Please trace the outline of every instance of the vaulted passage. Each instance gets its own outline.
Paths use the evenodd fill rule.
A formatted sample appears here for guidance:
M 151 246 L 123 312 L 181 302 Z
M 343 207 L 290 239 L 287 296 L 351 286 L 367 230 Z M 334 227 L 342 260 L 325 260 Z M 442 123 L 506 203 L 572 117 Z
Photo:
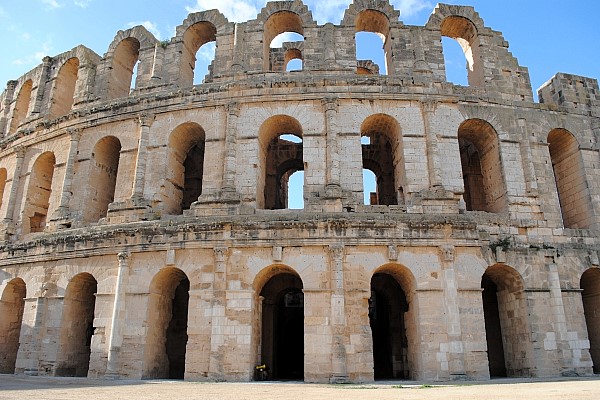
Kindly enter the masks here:
M 134 70 L 138 62 L 139 58 L 140 43 L 136 38 L 130 37 L 121 41 L 114 51 L 109 78 L 107 97 L 109 99 L 114 99 L 128 96 L 131 88 L 136 86 L 132 84 L 132 79 L 134 75 Z
M 190 283 L 184 272 L 176 268 L 169 267 L 162 270 L 155 276 L 151 284 L 148 305 L 146 348 L 144 358 L 144 370 L 143 379 L 184 379 L 186 348 L 188 337 L 187 333 L 188 319 L 189 293 Z
M 30 178 L 27 194 L 27 198 L 24 211 L 24 219 L 28 219 L 29 224 L 23 227 L 25 232 L 43 232 L 46 226 L 46 219 L 48 214 L 53 177 L 56 160 L 54 154 L 50 152 L 45 152 L 38 157 L 33 166 Z
M 528 322 L 527 301 L 524 294 L 522 279 L 517 271 L 508 266 L 499 264 L 489 267 L 482 277 L 481 286 L 483 290 L 482 297 L 488 354 L 489 371 L 491 377 L 525 377 L 530 375 L 530 363 L 532 359 L 532 351 L 530 347 L 530 338 Z
M 10 129 L 10 133 L 15 133 L 17 130 L 20 124 L 24 121 L 28 114 L 30 105 L 33 84 L 31 79 L 28 79 L 22 86 L 17 97 L 11 121 Z
M 79 60 L 76 58 L 71 58 L 64 63 L 57 74 L 56 81 L 54 87 L 53 95 L 50 112 L 52 117 L 58 117 L 69 113 L 74 103 L 74 95 L 78 76 Z
M 55 372 L 55 376 L 63 376 L 86 377 L 88 373 L 92 337 L 95 329 L 93 325 L 94 319 L 95 302 L 97 290 L 97 282 L 91 274 L 81 273 L 72 278 L 65 291 L 64 304 L 60 334 L 59 350 Z
M 0 373 L 5 374 L 11 374 L 15 372 L 15 364 L 19 347 L 19 340 L 25 303 L 24 299 L 26 296 L 26 286 L 24 281 L 19 278 L 15 278 L 8 283 L 3 292 L 0 302 Z
M 108 136 L 99 140 L 95 146 L 92 154 L 89 178 L 89 189 L 84 208 L 84 220 L 87 222 L 95 222 L 106 216 L 109 204 L 114 201 L 120 157 L 121 145 L 120 141 L 114 136 Z
M 590 342 L 590 352 L 593 364 L 593 372 L 596 374 L 600 373 L 600 269 L 592 268 L 584 272 L 581 278 L 580 286 L 583 291 L 582 296 L 585 319 L 587 328 L 588 338 Z
M 303 284 L 299 277 L 290 273 L 281 273 L 271 278 L 264 286 L 260 294 L 264 298 L 262 306 L 262 344 L 261 348 L 262 360 L 268 367 L 270 379 L 279 379 L 302 380 L 304 376 L 304 298 L 302 290 Z
M 396 279 L 387 273 L 375 273 L 371 280 L 371 297 L 369 301 L 369 316 L 373 342 L 374 376 L 375 380 L 390 379 L 409 379 L 408 346 L 408 341 L 406 333 L 406 327 L 405 314 L 408 310 L 408 302 L 404 291 Z

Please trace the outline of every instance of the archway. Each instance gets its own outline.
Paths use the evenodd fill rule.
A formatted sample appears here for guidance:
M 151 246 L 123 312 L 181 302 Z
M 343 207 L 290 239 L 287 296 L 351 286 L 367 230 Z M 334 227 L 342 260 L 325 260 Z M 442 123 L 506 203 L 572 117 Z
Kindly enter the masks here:
M 391 265 L 380 269 L 374 273 L 371 279 L 371 296 L 369 300 L 369 320 L 372 334 L 374 375 L 375 380 L 390 379 L 407 379 L 411 377 L 410 361 L 413 351 L 409 345 L 409 336 L 414 335 L 413 310 L 409 314 L 409 298 L 413 283 L 412 274 L 403 267 Z
M 97 281 L 90 273 L 80 273 L 71 279 L 65 291 L 63 311 L 59 342 L 59 350 L 55 372 L 55 376 L 63 376 L 86 377 L 88 373 L 91 350 L 91 341 L 95 329 L 93 325 L 94 320 L 95 302 L 97 290 Z
M 355 21 L 356 25 L 355 41 L 357 61 L 357 73 L 362 74 L 390 74 L 389 67 L 391 65 L 391 41 L 388 40 L 390 31 L 390 22 L 387 16 L 378 10 L 367 9 L 360 12 L 357 16 Z M 375 50 L 375 43 L 381 46 L 381 50 Z M 363 59 L 364 56 L 369 56 L 374 59 Z M 365 67 L 370 64 L 370 68 Z
M 185 32 L 183 36 L 183 45 L 180 74 L 183 86 L 202 83 L 205 77 L 211 73 L 211 66 L 215 56 L 217 28 L 211 22 L 205 21 L 200 21 L 190 26 Z
M 24 281 L 20 278 L 15 278 L 10 281 L 3 291 L 0 303 L 0 373 L 5 374 L 11 374 L 15 372 L 15 366 L 19 345 L 19 341 L 26 296 L 26 286 Z
M 530 349 L 530 339 L 527 306 L 522 279 L 518 272 L 506 265 L 498 264 L 488 268 L 481 279 L 482 296 L 490 377 L 521 377 L 529 375 L 529 364 L 532 357 Z
M 294 273 L 283 271 L 270 278 L 262 288 L 260 295 L 263 299 L 262 306 L 261 352 L 262 362 L 268 366 L 270 379 L 302 380 L 304 376 L 304 307 L 303 284 L 300 278 Z
M 158 272 L 151 282 L 148 304 L 146 345 L 144 357 L 144 366 L 143 379 L 183 379 L 185 374 L 185 359 L 186 355 L 189 296 L 190 282 L 185 273 L 178 268 L 168 267 Z
M 128 96 L 132 87 L 135 87 L 135 82 L 133 82 L 134 71 L 139 59 L 140 42 L 136 38 L 128 37 L 120 42 L 113 53 L 108 86 L 107 99 L 114 99 Z
M 283 10 L 270 15 L 264 25 L 263 42 L 264 71 L 285 71 L 285 60 L 286 44 L 291 45 L 301 52 L 301 48 L 304 40 L 304 30 L 302 20 L 299 15 L 293 12 Z M 303 59 L 301 55 L 292 58 L 298 58 Z
M 51 105 L 50 113 L 52 117 L 57 117 L 65 115 L 69 113 L 73 105 L 79 66 L 79 58 L 73 57 L 66 61 L 61 67 L 56 78 Z
M 467 78 L 469 85 L 474 86 L 484 86 L 484 80 L 483 63 L 481 59 L 480 48 L 480 41 L 476 26 L 469 19 L 459 16 L 449 16 L 442 21 L 440 28 L 442 36 L 456 40 L 460 46 L 464 54 L 466 60 Z M 447 44 L 444 48 L 444 54 L 446 57 L 446 52 L 448 48 Z
M 11 121 L 10 129 L 10 133 L 15 133 L 20 125 L 28 115 L 31 99 L 33 83 L 31 79 L 24 82 L 17 96 L 13 113 Z
M 600 373 L 600 269 L 596 268 L 590 268 L 583 273 L 581 277 L 580 284 L 582 290 L 582 298 L 588 337 L 590 344 L 590 353 L 593 364 L 593 372 L 596 374 Z
M 94 147 L 90 162 L 90 166 L 88 194 L 84 206 L 84 221 L 89 222 L 95 222 L 107 215 L 108 207 L 110 203 L 114 201 L 120 157 L 121 145 L 120 140 L 113 136 L 108 136 L 99 140 Z
M 50 198 L 54 171 L 56 160 L 53 152 L 45 152 L 38 157 L 33 165 L 28 187 L 25 207 L 23 213 L 23 229 L 25 233 L 34 232 L 43 232 L 46 226 L 46 220 L 50 205 Z

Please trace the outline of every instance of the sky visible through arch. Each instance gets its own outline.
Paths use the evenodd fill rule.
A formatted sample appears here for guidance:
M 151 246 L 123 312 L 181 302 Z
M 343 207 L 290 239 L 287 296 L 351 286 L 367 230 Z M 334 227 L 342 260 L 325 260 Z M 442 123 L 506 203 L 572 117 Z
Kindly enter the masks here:
M 143 25 L 160 40 L 168 40 L 174 36 L 175 28 L 192 12 L 218 8 L 230 21 L 241 22 L 255 18 L 265 4 L 264 0 L 21 0 L 0 0 L 0 33 L 3 39 L 0 43 L 0 85 L 4 88 L 7 81 L 16 79 L 39 64 L 44 56 L 55 56 L 81 44 L 91 49 L 101 56 L 105 53 L 117 32 L 138 25 Z M 444 3 L 474 6 L 488 27 L 501 32 L 510 45 L 509 49 L 522 66 L 528 67 L 534 91 L 559 71 L 600 79 L 600 34 L 597 19 L 600 14 L 600 0 L 508 0 L 502 1 L 480 0 L 448 0 Z M 400 20 L 406 25 L 424 25 L 435 6 L 435 2 L 426 0 L 390 0 L 391 4 L 400 11 Z M 351 0 L 304 0 L 319 25 L 328 22 L 339 24 Z M 450 40 L 444 47 L 446 59 L 448 79 L 456 84 L 466 84 L 465 59 L 456 43 Z M 384 72 L 380 39 L 373 35 L 357 48 L 358 59 L 373 59 Z M 206 65 L 198 65 L 197 70 L 203 75 L 214 50 L 207 46 L 197 55 Z

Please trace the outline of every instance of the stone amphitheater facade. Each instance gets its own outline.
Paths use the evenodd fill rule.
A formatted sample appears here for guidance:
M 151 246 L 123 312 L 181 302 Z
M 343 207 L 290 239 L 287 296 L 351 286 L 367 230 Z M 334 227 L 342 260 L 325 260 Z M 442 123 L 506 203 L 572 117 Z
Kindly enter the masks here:
M 596 79 L 559 73 L 538 90 L 539 102 L 534 101 L 527 68 L 518 65 L 501 33 L 488 28 L 473 7 L 438 4 L 425 26 L 406 26 L 388 0 L 353 0 L 339 25 L 318 25 L 301 0 L 269 2 L 253 21 L 232 24 L 217 9 L 188 15 L 169 41 L 160 42 L 141 26 L 118 32 L 103 58 L 82 45 L 51 58 L 8 85 L 0 98 L 0 295 L 0 372 L 36 375 L 247 381 L 257 379 L 300 379 L 309 382 L 366 382 L 376 379 L 456 380 L 499 376 L 542 377 L 591 373 L 600 369 L 600 157 L 600 93 Z M 441 37 L 455 38 L 466 52 L 469 86 L 447 83 Z M 382 35 L 388 75 L 379 74 L 374 62 L 356 59 L 355 32 L 374 32 Z M 193 85 L 196 51 L 207 42 L 216 42 L 216 55 L 202 84 Z M 288 209 L 287 179 L 295 171 L 304 171 L 304 209 Z M 364 205 L 362 169 L 374 171 L 378 189 Z M 282 32 L 298 32 L 305 40 L 270 49 L 271 40 Z M 286 72 L 288 60 L 302 59 L 301 71 Z

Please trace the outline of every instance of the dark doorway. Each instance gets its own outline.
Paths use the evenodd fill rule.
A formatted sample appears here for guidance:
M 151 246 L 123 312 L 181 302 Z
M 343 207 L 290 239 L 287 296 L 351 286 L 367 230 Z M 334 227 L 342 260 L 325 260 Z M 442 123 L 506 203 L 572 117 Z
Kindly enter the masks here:
M 184 379 L 186 346 L 188 337 L 187 334 L 187 324 L 190 281 L 185 277 L 179 284 L 176 289 L 172 303 L 172 317 L 169 323 L 166 334 L 167 338 L 166 343 L 166 350 L 169 363 L 169 379 Z
M 484 315 L 489 369 L 490 377 L 506 377 L 507 375 L 502 336 L 502 332 L 500 320 L 499 307 L 497 295 L 498 289 L 496 284 L 485 274 L 482 279 L 482 296 Z
M 596 268 L 590 268 L 583 273 L 580 282 L 580 286 L 582 290 L 582 298 L 584 313 L 590 346 L 590 353 L 593 364 L 593 372 L 596 374 L 600 373 L 600 269 Z
M 303 380 L 304 374 L 304 299 L 302 289 L 302 283 L 299 277 L 289 273 L 284 273 L 275 276 L 266 283 L 261 293 L 264 298 L 263 302 L 262 331 L 262 346 L 261 350 L 262 360 L 269 369 L 269 378 L 277 380 Z
M 369 315 L 373 341 L 374 375 L 375 380 L 390 379 L 409 379 L 408 352 L 408 342 L 406 334 L 405 314 L 408 310 L 408 304 L 405 293 L 394 277 L 384 273 L 376 273 L 371 280 L 371 297 L 369 301 Z
M 205 144 L 204 141 L 200 141 L 191 148 L 184 163 L 185 177 L 184 187 L 183 189 L 182 210 L 189 209 L 192 203 L 197 201 L 202 192 L 203 165 L 204 161 Z

